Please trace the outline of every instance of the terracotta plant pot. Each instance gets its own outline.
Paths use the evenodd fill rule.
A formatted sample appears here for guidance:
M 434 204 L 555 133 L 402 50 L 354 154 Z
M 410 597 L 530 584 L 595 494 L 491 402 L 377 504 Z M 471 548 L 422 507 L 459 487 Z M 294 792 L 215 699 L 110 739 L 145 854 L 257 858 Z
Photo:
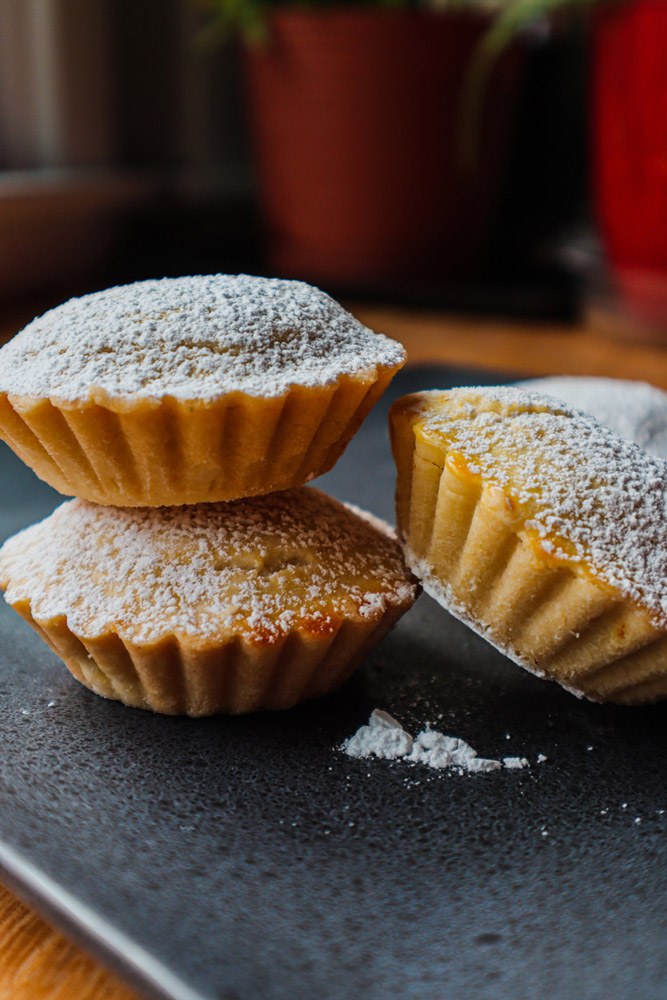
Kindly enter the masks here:
M 592 122 L 593 134 L 593 180 L 599 226 L 623 307 L 644 326 L 643 335 L 667 335 L 667 130 L 664 123 L 667 104 L 667 4 L 662 0 L 637 0 L 631 3 L 602 7 L 595 20 L 593 34 Z
M 460 153 L 461 90 L 471 54 L 489 22 L 479 15 L 375 9 L 340 9 L 311 10 L 287 8 L 270 16 L 268 43 L 247 49 L 245 63 L 260 198 L 266 234 L 267 264 L 277 273 L 350 286 L 405 278 L 469 272 L 478 260 L 488 233 L 505 162 L 518 69 L 517 51 L 509 50 L 498 62 L 488 87 L 480 122 L 480 145 L 476 170 L 462 168 Z

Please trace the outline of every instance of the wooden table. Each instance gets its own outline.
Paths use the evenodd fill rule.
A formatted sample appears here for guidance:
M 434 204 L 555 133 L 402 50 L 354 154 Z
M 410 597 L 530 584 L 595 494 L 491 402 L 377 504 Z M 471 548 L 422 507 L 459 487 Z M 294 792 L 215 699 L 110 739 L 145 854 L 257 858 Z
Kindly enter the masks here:
M 363 322 L 402 341 L 408 349 L 411 363 L 441 362 L 487 368 L 518 374 L 585 374 L 644 379 L 667 389 L 667 350 L 660 347 L 607 338 L 592 322 L 577 327 L 528 324 L 457 318 L 438 314 L 372 307 L 353 309 Z M 42 920 L 6 890 L 0 888 L 0 1000 L 130 1000 L 137 995 Z M 40 309 L 32 308 L 0 319 L 0 340 L 11 335 Z

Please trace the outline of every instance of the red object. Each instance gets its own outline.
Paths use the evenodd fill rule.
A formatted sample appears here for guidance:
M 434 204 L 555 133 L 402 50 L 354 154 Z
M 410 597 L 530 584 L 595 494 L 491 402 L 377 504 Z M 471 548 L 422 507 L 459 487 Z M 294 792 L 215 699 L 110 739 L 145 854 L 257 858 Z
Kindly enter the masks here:
M 650 323 L 658 323 L 667 329 L 667 4 L 662 0 L 637 0 L 600 9 L 595 21 L 593 35 L 593 143 L 595 196 L 600 230 L 625 304 Z
M 260 196 L 270 268 L 276 273 L 347 284 L 469 271 L 480 256 L 488 231 L 503 171 L 517 77 L 516 50 L 508 51 L 497 64 L 487 89 L 481 124 L 481 146 L 477 171 L 463 171 L 458 154 L 462 83 L 472 52 L 488 26 L 485 16 L 397 10 L 345 9 L 307 10 L 289 7 L 270 16 L 269 43 L 246 51 L 247 83 Z

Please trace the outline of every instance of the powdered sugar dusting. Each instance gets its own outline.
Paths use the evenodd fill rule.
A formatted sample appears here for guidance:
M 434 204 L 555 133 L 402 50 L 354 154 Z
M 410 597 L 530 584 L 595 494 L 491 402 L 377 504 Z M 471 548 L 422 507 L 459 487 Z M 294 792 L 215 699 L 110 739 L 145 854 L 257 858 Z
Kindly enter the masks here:
M 627 442 L 581 411 L 561 406 L 549 397 L 512 387 L 478 387 L 420 394 L 416 403 L 425 434 L 463 457 L 471 472 L 481 475 L 482 481 L 500 486 L 515 499 L 526 527 L 535 531 L 544 550 L 563 560 L 588 565 L 598 577 L 647 610 L 657 628 L 667 627 L 667 465 L 631 442 Z
M 389 606 L 408 608 L 417 592 L 397 543 L 323 493 L 308 487 L 235 502 L 167 508 L 107 508 L 76 499 L 64 504 L 45 520 L 12 537 L 0 550 L 0 580 L 9 603 L 28 600 L 37 621 L 66 615 L 70 629 L 83 638 L 93 638 L 111 630 L 134 642 L 151 642 L 172 633 L 203 637 L 241 634 L 268 644 L 296 627 L 327 634 L 343 619 L 360 617 L 370 620 L 381 617 Z
M 623 437 L 638 444 L 647 451 L 663 459 L 667 458 L 667 393 L 649 383 L 598 377 L 560 376 L 528 380 L 517 383 L 522 388 L 541 392 L 587 412 L 603 424 Z
M 524 757 L 503 757 L 503 766 L 508 769 L 522 769 L 529 766 L 528 760 Z M 538 761 L 539 762 L 539 757 L 544 756 L 539 754 Z
M 408 759 L 412 762 L 424 764 L 434 769 L 456 769 L 463 773 L 484 773 L 502 768 L 502 762 L 491 759 L 479 758 L 476 751 L 468 744 L 460 738 L 447 735 L 427 727 L 424 731 L 420 732 L 415 739 L 413 749 Z
M 400 723 L 388 713 L 376 708 L 372 713 L 366 726 L 362 726 L 355 734 L 346 741 L 343 747 L 348 756 L 359 758 L 374 756 L 386 759 L 397 759 L 410 754 L 413 748 L 413 739 L 403 728 Z
M 372 374 L 379 366 L 399 367 L 406 361 L 403 346 L 363 326 L 324 292 L 302 282 L 246 276 L 209 275 L 145 281 L 75 298 L 33 321 L 0 351 L 0 390 L 10 394 L 45 397 L 65 402 L 123 397 L 209 400 L 235 390 L 253 396 L 274 397 L 284 395 L 292 385 L 313 387 L 332 384 L 342 375 Z
M 367 725 L 363 726 L 340 747 L 348 756 L 358 758 L 375 757 L 394 760 L 399 759 L 412 764 L 421 764 L 437 770 L 452 770 L 460 774 L 486 773 L 503 768 L 512 769 L 521 769 L 530 765 L 526 758 L 508 757 L 498 760 L 479 757 L 476 751 L 462 739 L 439 732 L 428 725 L 414 739 L 395 718 L 383 710 L 375 709 L 371 714 Z

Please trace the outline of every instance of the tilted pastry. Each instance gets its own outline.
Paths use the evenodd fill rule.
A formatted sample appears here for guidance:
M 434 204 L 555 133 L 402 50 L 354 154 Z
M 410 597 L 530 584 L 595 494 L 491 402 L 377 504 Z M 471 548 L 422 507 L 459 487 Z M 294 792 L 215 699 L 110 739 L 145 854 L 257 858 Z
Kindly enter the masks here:
M 344 680 L 414 601 L 417 589 L 394 536 L 319 491 L 307 487 L 230 503 L 154 509 L 101 507 L 78 499 L 64 503 L 49 518 L 9 539 L 0 550 L 0 585 L 7 601 L 61 657 L 79 681 L 102 696 L 163 713 L 201 715 L 287 708 L 332 690 Z
M 428 593 L 519 664 L 591 699 L 640 704 L 667 696 L 667 465 L 598 424 L 593 418 L 541 395 L 506 386 L 417 393 L 397 401 L 391 412 L 392 443 L 398 470 L 397 503 L 399 530 L 404 540 L 407 560 Z
M 61 492 L 101 503 L 125 506 L 158 506 L 224 500 L 276 491 L 301 484 L 330 469 L 406 357 L 401 345 L 365 328 L 326 294 L 304 283 L 244 276 L 215 275 L 146 281 L 74 299 L 36 319 L 0 350 L 0 435 L 37 474 Z

